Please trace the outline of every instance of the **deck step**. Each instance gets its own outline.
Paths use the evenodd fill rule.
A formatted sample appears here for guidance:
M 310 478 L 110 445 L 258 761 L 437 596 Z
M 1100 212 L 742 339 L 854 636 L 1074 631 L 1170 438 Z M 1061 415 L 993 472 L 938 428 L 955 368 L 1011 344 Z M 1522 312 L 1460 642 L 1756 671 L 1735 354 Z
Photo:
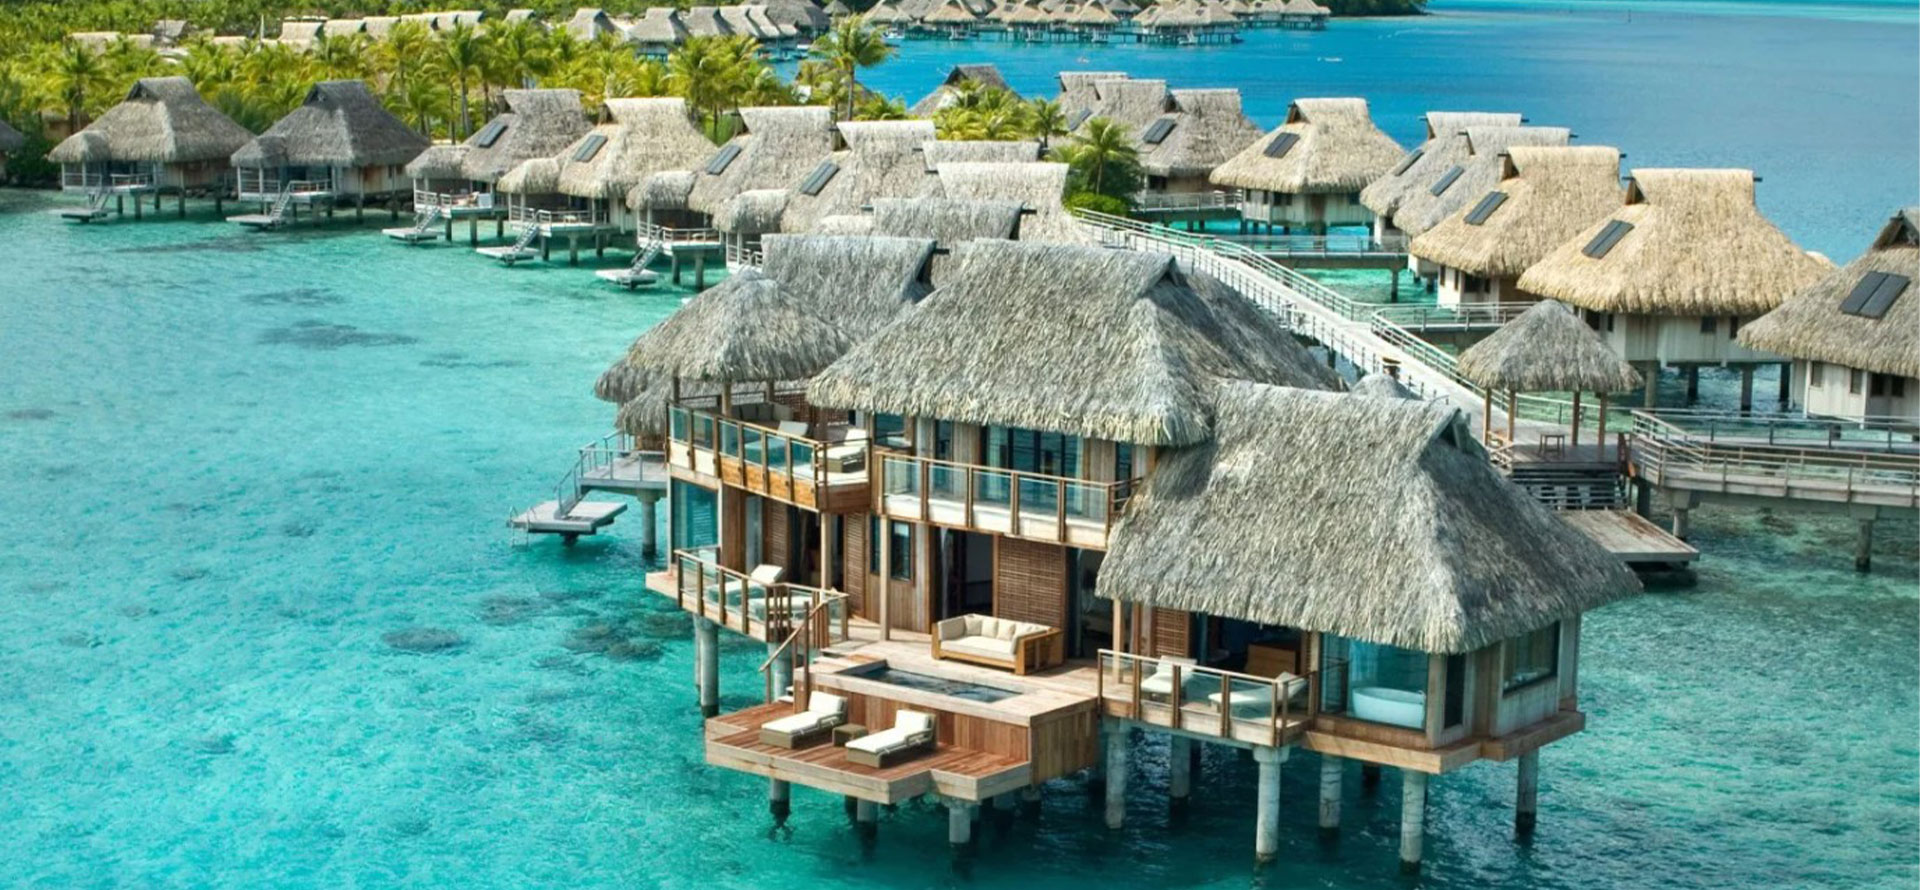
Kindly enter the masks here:
M 556 534 L 571 537 L 597 534 L 628 508 L 624 503 L 597 501 L 580 501 L 563 513 L 559 501 L 547 501 L 514 516 L 508 523 L 514 528 L 534 534 Z

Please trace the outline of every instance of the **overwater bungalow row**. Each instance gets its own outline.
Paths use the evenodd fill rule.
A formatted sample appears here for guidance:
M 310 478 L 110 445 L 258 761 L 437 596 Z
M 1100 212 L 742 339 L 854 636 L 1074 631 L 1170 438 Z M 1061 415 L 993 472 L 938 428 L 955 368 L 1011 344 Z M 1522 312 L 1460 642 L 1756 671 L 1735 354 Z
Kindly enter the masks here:
M 124 99 L 82 130 L 66 138 L 48 153 L 48 160 L 60 165 L 62 191 L 86 195 L 87 205 L 62 211 L 61 216 L 86 223 L 124 212 L 130 198 L 137 218 L 144 203 L 150 198 L 157 213 L 164 194 L 175 195 L 178 215 L 184 216 L 187 196 L 212 196 L 217 206 L 233 187 L 230 158 L 253 138 L 251 133 L 204 101 L 186 77 L 158 77 L 138 79 Z
M 1501 178 L 1494 188 L 1470 200 L 1462 209 L 1408 243 L 1410 256 L 1437 269 L 1437 304 L 1457 307 L 1464 303 L 1528 303 L 1540 298 L 1516 287 L 1520 274 L 1548 253 L 1620 206 L 1620 151 L 1607 146 L 1515 147 L 1503 152 Z
M 239 201 L 260 203 L 260 213 L 233 217 L 229 220 L 254 228 L 274 228 L 297 220 L 300 210 L 331 216 L 336 208 L 351 203 L 358 219 L 369 202 L 385 204 L 394 217 L 413 191 L 405 167 L 430 145 L 427 140 L 384 108 L 361 80 L 344 80 L 315 83 L 300 106 L 231 154 Z
M 627 195 L 657 173 L 688 169 L 712 152 L 712 145 L 691 121 L 683 98 L 622 98 L 606 100 L 600 123 L 550 156 L 522 161 L 498 181 L 497 191 L 505 198 L 508 226 L 516 233 L 511 245 L 478 248 L 478 252 L 511 264 L 537 256 L 550 259 L 553 240 L 562 239 L 568 247 L 570 262 L 576 262 L 583 241 L 598 253 L 644 226 L 640 217 L 628 211 Z M 636 275 L 645 265 L 636 262 Z
M 1741 410 L 1751 410 L 1754 369 L 1761 365 L 1785 365 L 1784 356 L 1757 349 L 1738 339 L 1739 328 L 1813 285 L 1832 270 L 1831 263 L 1800 248 L 1757 210 L 1753 171 L 1734 169 L 1635 169 L 1624 190 L 1624 202 L 1528 267 L 1515 283 L 1519 290 L 1564 302 L 1579 309 L 1619 356 L 1636 364 L 1647 379 L 1645 406 L 1655 406 L 1659 369 L 1675 365 L 1687 374 L 1689 399 L 1697 392 L 1697 372 L 1700 365 L 1734 366 L 1742 371 Z M 1780 401 L 1788 402 L 1790 374 L 1782 367 Z
M 1121 124 L 1135 144 L 1147 177 L 1139 201 L 1144 208 L 1179 207 L 1195 203 L 1195 197 L 1212 191 L 1209 179 L 1211 172 L 1260 137 L 1259 129 L 1244 113 L 1238 89 L 1170 89 L 1165 80 L 1132 78 L 1127 75 L 1096 72 L 1062 72 L 1060 101 L 1072 131 L 1079 132 L 1093 119 L 1102 118 Z M 1195 210 L 1207 210 L 1202 200 Z
M 1920 207 L 1907 207 L 1892 216 L 1862 256 L 1815 281 L 1739 332 L 1738 341 L 1751 348 L 1792 358 L 1790 399 L 1806 413 L 1873 423 L 1920 427 L 1920 297 L 1905 299 L 1920 268 Z
M 952 271 L 930 290 L 923 278 L 932 243 L 905 244 L 860 285 L 867 300 L 822 312 L 820 286 L 794 276 L 826 267 L 855 240 L 771 236 L 764 271 L 697 298 L 633 346 L 627 362 L 720 388 L 714 396 L 669 407 L 673 561 L 649 585 L 696 616 L 697 671 L 709 763 L 768 777 L 770 807 L 784 819 L 793 783 L 848 796 L 856 821 L 871 829 L 878 805 L 935 793 L 950 807 L 950 840 L 966 843 L 976 807 L 1039 799 L 1040 783 L 1086 771 L 1104 774 L 1108 824 L 1124 821 L 1134 735 L 1168 733 L 1175 797 L 1192 793 L 1191 754 L 1199 743 L 1252 749 L 1262 772 L 1252 831 L 1260 858 L 1279 850 L 1279 764 L 1301 749 L 1321 757 L 1320 825 L 1337 831 L 1345 760 L 1403 771 L 1402 861 L 1418 868 L 1430 778 L 1483 759 L 1519 762 L 1516 826 L 1529 831 L 1537 803 L 1538 749 L 1584 727 L 1577 688 L 1580 615 L 1638 588 L 1621 565 L 1493 472 L 1456 411 L 1433 403 L 1338 394 L 1341 384 L 1271 319 L 1214 281 L 1156 253 L 984 240 L 954 246 Z M 716 639 L 722 627 L 768 643 L 767 703 L 720 715 Z M 1422 509 L 1302 517 L 1297 504 L 1418 503 Z M 1398 541 L 1390 564 L 1355 541 Z M 763 397 L 742 403 L 739 385 L 764 387 Z M 1254 531 L 1262 546 L 1221 547 Z M 844 326 L 862 315 L 873 322 L 864 334 Z
M 1357 98 L 1297 99 L 1290 104 L 1283 125 L 1250 144 L 1212 173 L 1211 180 L 1216 186 L 1243 191 L 1242 221 L 1264 226 L 1269 235 L 1276 225 L 1286 233 L 1298 228 L 1320 236 L 1333 226 L 1371 226 L 1372 214 L 1359 198 L 1363 188 L 1391 171 L 1402 157 L 1402 149 L 1372 122 L 1366 100 Z
M 478 240 L 478 227 L 481 220 L 494 220 L 498 238 L 510 214 L 504 196 L 496 194 L 496 185 L 502 177 L 526 161 L 556 156 L 591 129 L 577 91 L 569 89 L 504 90 L 501 97 L 507 109 L 481 127 L 462 143 L 430 146 L 406 166 L 413 185 L 412 203 L 416 217 L 413 226 L 385 230 L 388 236 L 411 244 L 433 239 L 437 234 L 451 242 L 455 220 L 467 221 L 470 245 Z
M 1526 119 L 1519 113 L 1430 111 L 1424 116 L 1425 140 L 1407 153 L 1385 174 L 1372 181 L 1361 192 L 1361 203 L 1373 213 L 1373 238 L 1377 243 L 1405 235 L 1394 223 L 1394 217 L 1401 204 L 1416 189 L 1429 188 L 1438 177 L 1470 156 L 1472 152 L 1466 131 L 1471 127 L 1519 127 Z

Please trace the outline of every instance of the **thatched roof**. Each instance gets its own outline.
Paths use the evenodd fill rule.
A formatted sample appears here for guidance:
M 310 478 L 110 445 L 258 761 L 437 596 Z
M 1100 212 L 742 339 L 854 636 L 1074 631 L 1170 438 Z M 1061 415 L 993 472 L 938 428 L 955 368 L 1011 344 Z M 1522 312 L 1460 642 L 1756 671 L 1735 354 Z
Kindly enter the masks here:
M 934 142 L 934 128 L 931 121 L 847 121 L 837 125 L 849 149 L 835 153 L 825 162 L 834 164 L 838 171 L 812 196 L 797 188 L 821 169 L 817 166 L 795 182 L 781 225 L 782 232 L 808 232 L 825 216 L 855 214 L 878 198 L 910 198 L 923 192 L 933 178 L 919 156 L 924 146 Z
M 1091 107 L 1091 115 L 1086 119 L 1105 118 L 1121 124 L 1137 142 L 1142 131 L 1173 108 L 1171 96 L 1165 80 L 1120 78 L 1095 81 L 1093 85 L 1095 101 Z
M 1408 251 L 1419 258 L 1485 278 L 1517 277 L 1547 253 L 1620 205 L 1619 151 L 1605 146 L 1517 147 L 1508 150 L 1501 179 L 1492 190 L 1470 199 L 1459 211 L 1411 241 Z
M 1804 252 L 1759 212 L 1754 200 L 1755 178 L 1750 170 L 1724 169 L 1635 169 L 1626 191 L 1625 204 L 1548 253 L 1519 278 L 1520 289 L 1600 312 L 1689 316 L 1712 315 L 1758 315 L 1775 308 L 1789 296 L 1812 285 L 1831 269 L 1830 264 Z M 1588 255 L 1586 249 L 1614 221 L 1631 226 L 1600 259 Z
M 495 182 L 495 190 L 504 194 L 539 195 L 550 195 L 559 193 L 562 162 L 556 158 L 536 158 L 521 163 Z
M 462 176 L 477 182 L 493 182 L 523 161 L 533 158 L 554 156 L 583 135 L 591 126 L 583 111 L 578 92 L 571 89 L 509 89 L 501 93 L 508 109 L 473 134 L 467 141 L 468 150 L 462 160 Z M 480 145 L 484 136 L 492 137 L 491 145 Z M 504 129 L 493 133 L 496 124 Z
M 24 135 L 4 120 L 0 120 L 0 154 L 15 152 L 24 147 L 25 141 Z
M 1097 2 L 1088 2 L 1067 14 L 1064 19 L 1066 23 L 1092 27 L 1115 26 L 1121 21 L 1116 14 Z
M 652 174 L 628 192 L 626 200 L 629 207 L 636 210 L 685 210 L 697 175 L 692 170 L 667 170 Z
M 1418 236 L 1478 200 L 1499 181 L 1504 171 L 1504 155 L 1512 148 L 1530 146 L 1567 146 L 1572 134 L 1565 127 L 1470 127 L 1429 166 L 1423 156 L 1418 178 L 1411 169 L 1405 177 L 1407 187 L 1401 194 L 1392 215 L 1394 225 L 1410 235 Z
M 606 120 L 561 150 L 557 157 L 562 166 L 558 189 L 562 193 L 579 197 L 621 199 L 653 173 L 665 170 L 684 170 L 697 164 L 712 151 L 712 145 L 689 119 L 683 98 L 621 98 L 606 100 Z M 605 141 L 585 160 L 575 160 L 596 137 Z
M 872 234 L 931 238 L 940 245 L 949 246 L 981 238 L 1011 239 L 1017 231 L 1023 208 L 1019 203 L 1007 201 L 986 201 L 933 198 L 879 198 L 872 202 Z
M 773 30 L 770 23 L 763 24 L 750 15 L 745 6 L 729 5 L 715 8 L 714 12 L 726 26 L 727 30 L 733 34 L 749 36 L 760 42 L 769 42 L 779 39 L 778 30 Z
M 950 162 L 973 163 L 1026 163 L 1040 160 L 1039 144 L 1032 141 L 940 140 L 926 142 L 922 148 L 927 171 L 937 171 L 941 164 Z
M 644 371 L 718 383 L 808 378 L 840 356 L 851 343 L 845 331 L 784 291 L 776 280 L 749 266 L 736 271 L 720 284 L 696 296 L 636 340 L 628 352 L 627 364 Z
M 691 6 L 682 15 L 682 21 L 691 36 L 726 36 L 732 34 L 732 30 L 716 8 L 711 6 Z
M 819 106 L 791 106 L 741 108 L 742 131 L 716 153 L 710 148 L 700 156 L 705 160 L 682 165 L 695 170 L 695 183 L 686 203 L 688 208 L 702 213 L 717 214 L 725 201 L 746 191 L 758 189 L 782 189 L 794 187 L 834 150 L 832 110 Z M 729 153 L 734 155 L 719 172 L 712 172 L 716 160 Z
M 923 17 L 922 21 L 927 24 L 967 25 L 978 21 L 979 17 L 960 0 L 946 0 L 946 2 Z M 916 104 L 916 114 L 921 105 Z
M 941 84 L 911 107 L 910 113 L 919 117 L 928 117 L 951 104 L 955 99 L 961 84 L 971 82 L 987 87 L 1014 92 L 994 64 L 963 64 L 952 67 Z M 965 15 L 964 21 L 972 21 L 974 17 L 958 0 L 947 0 L 947 4 L 928 17 L 928 23 L 940 23 L 945 20 L 933 17 L 953 9 L 959 10 L 952 15 Z
M 231 162 L 240 167 L 299 166 L 358 167 L 407 164 L 430 144 L 425 139 L 380 105 L 362 81 L 354 80 L 317 82 L 310 90 L 303 104 L 233 153 Z
M 410 178 L 422 180 L 466 180 L 462 165 L 470 149 L 468 144 L 434 144 L 423 151 L 405 166 L 405 170 Z
M 789 24 L 802 31 L 822 32 L 831 27 L 831 14 L 810 0 L 770 0 L 767 6 L 767 14 L 774 22 Z
M 1640 388 L 1643 377 L 1622 359 L 1571 309 L 1561 302 L 1546 300 L 1534 305 L 1483 340 L 1459 354 L 1458 371 L 1465 378 L 1487 389 L 1519 392 L 1623 392 Z
M 1401 147 L 1372 123 L 1366 100 L 1355 98 L 1333 99 L 1297 99 L 1290 105 L 1284 125 L 1259 139 L 1212 172 L 1211 181 L 1218 185 L 1286 193 L 1356 193 L 1394 167 L 1402 156 Z M 1298 140 L 1289 148 L 1269 156 L 1268 146 L 1280 139 Z
M 1352 395 L 1365 397 L 1391 399 L 1420 400 L 1419 396 L 1399 382 L 1395 377 L 1386 373 L 1370 373 L 1348 386 L 1348 392 Z
M 580 42 L 590 42 L 602 34 L 619 34 L 620 30 L 604 10 L 599 8 L 579 8 L 562 28 Z
M 809 401 L 817 405 L 1050 431 L 1152 445 L 1192 444 L 1208 438 L 1212 421 L 1209 384 L 1216 377 L 1247 378 L 1288 385 L 1335 388 L 1337 379 L 1305 353 L 1277 321 L 1211 278 L 1181 272 L 1168 254 L 979 239 L 954 247 L 955 271 L 907 318 L 863 342 L 812 381 Z
M 1032 212 L 1022 217 L 1019 233 L 1021 241 L 1043 241 L 1068 244 L 1093 244 L 1097 239 L 1066 211 L 1062 203 L 1069 171 L 1067 165 L 1053 162 L 1019 163 L 981 163 L 951 162 L 938 167 L 939 194 L 928 196 L 962 200 L 1018 202 Z
M 1099 99 L 1094 87 L 1096 83 L 1105 80 L 1129 78 L 1128 73 L 1123 71 L 1069 71 L 1058 73 L 1057 78 L 1060 88 L 1057 98 L 1057 102 L 1070 121 L 1082 111 L 1091 111 Z
M 1742 328 L 1737 336 L 1744 345 L 1804 360 L 1825 362 L 1890 375 L 1920 378 L 1920 296 L 1913 292 L 1913 281 L 1920 280 L 1920 207 L 1909 207 L 1892 217 L 1865 255 L 1815 281 L 1768 314 Z M 1869 275 L 1876 273 L 1907 277 L 1908 283 L 1878 319 L 1840 308 Z
M 1466 132 L 1470 126 L 1519 127 L 1523 122 L 1523 116 L 1517 113 L 1465 112 L 1430 111 L 1425 116 L 1427 138 L 1385 174 L 1373 181 L 1361 191 L 1361 203 L 1378 216 L 1392 217 L 1405 196 L 1414 190 L 1428 187 L 1443 173 L 1470 155 Z
M 676 10 L 670 7 L 653 7 L 645 10 L 645 15 L 627 28 L 627 34 L 632 42 L 654 46 L 675 46 L 685 41 L 689 35 Z
M 837 325 L 854 344 L 870 338 L 928 295 L 924 272 L 936 246 L 932 239 L 923 237 L 880 237 L 775 234 L 764 237 L 762 271 L 815 313 Z
M 1205 176 L 1260 138 L 1262 132 L 1243 112 L 1240 92 L 1236 89 L 1171 90 L 1171 111 L 1155 120 L 1171 121 L 1171 126 L 1157 144 L 1142 144 L 1140 157 L 1142 169 L 1152 175 L 1171 177 Z
M 1369 398 L 1236 382 L 1218 386 L 1214 441 L 1165 454 L 1115 528 L 1100 577 L 1099 594 L 1113 600 L 1327 633 L 1433 653 L 1465 653 L 1569 618 L 1639 592 L 1641 586 L 1625 565 L 1498 473 L 1478 450 L 1458 410 L 1437 403 Z
M 224 160 L 252 139 L 252 134 L 204 101 L 186 77 L 155 77 L 137 79 L 125 100 L 109 109 L 79 133 L 64 140 L 47 154 L 50 161 L 66 164 L 89 162 L 152 162 L 172 164 Z
M 754 189 L 743 192 L 722 203 L 712 217 L 713 226 L 716 230 L 731 234 L 757 235 L 780 231 L 782 217 L 788 207 L 791 190 L 781 189 Z

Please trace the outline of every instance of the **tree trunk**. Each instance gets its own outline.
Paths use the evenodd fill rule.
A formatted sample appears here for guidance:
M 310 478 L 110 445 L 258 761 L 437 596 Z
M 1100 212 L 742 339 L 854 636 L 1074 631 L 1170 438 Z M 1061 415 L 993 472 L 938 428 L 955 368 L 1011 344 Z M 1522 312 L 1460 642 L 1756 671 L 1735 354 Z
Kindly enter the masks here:
M 461 138 L 465 138 L 471 133 L 468 87 L 466 78 L 464 74 L 459 79 L 461 115 Z

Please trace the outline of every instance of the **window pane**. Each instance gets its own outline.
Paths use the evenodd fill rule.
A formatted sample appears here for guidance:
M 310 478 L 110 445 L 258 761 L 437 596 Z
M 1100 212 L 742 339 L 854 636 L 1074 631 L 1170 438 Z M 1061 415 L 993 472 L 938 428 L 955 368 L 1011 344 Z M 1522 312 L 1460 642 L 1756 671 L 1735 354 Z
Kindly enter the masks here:
M 896 522 L 891 524 L 889 561 L 891 578 L 905 580 L 912 578 L 912 542 L 913 524 Z
M 1509 691 L 1554 676 L 1557 670 L 1559 631 L 1560 626 L 1557 622 L 1549 626 L 1509 640 L 1503 645 L 1503 691 Z

